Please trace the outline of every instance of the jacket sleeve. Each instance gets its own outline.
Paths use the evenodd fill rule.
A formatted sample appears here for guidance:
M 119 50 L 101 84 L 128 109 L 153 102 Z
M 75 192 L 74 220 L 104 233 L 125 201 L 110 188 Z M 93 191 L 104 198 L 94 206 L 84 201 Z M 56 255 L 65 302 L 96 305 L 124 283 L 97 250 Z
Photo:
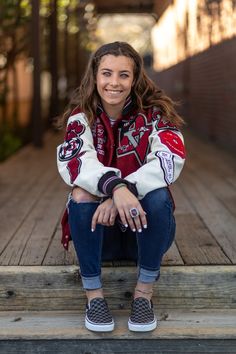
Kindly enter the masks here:
M 101 177 L 108 172 L 113 172 L 115 176 L 120 177 L 120 172 L 118 169 L 110 167 L 105 167 L 98 159 L 96 150 L 94 146 L 92 133 L 84 113 L 77 113 L 69 118 L 67 125 L 66 134 L 64 142 L 57 147 L 57 164 L 59 172 L 65 183 L 71 186 L 78 186 L 90 192 L 91 194 L 103 197 L 105 195 L 98 190 L 98 183 Z
M 183 136 L 179 130 L 171 124 L 160 122 L 153 122 L 153 130 L 149 137 L 150 152 L 147 156 L 146 163 L 136 171 L 125 178 L 130 182 L 135 184 L 138 192 L 139 199 L 141 199 L 150 191 L 170 185 L 178 178 L 185 162 L 185 150 Z

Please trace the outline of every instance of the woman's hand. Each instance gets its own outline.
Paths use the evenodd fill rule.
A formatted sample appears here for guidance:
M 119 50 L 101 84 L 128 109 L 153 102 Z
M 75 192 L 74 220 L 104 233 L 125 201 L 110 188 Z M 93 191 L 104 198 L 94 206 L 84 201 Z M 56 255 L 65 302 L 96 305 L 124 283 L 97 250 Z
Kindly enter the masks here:
M 106 226 L 110 226 L 114 225 L 115 219 L 118 213 L 117 209 L 114 204 L 112 199 L 110 198 L 100 204 L 96 210 L 93 216 L 91 226 L 91 230 L 94 231 L 96 227 L 96 224 L 101 224 Z
M 118 211 L 121 221 L 126 227 L 130 226 L 131 230 L 135 232 L 136 231 L 141 232 L 143 228 L 147 228 L 147 223 L 146 214 L 141 205 L 138 199 L 129 191 L 127 187 L 124 187 L 126 186 L 115 189 L 113 193 L 113 200 L 116 207 Z M 134 208 L 138 209 L 137 210 L 139 215 L 135 217 L 131 217 L 130 210 Z

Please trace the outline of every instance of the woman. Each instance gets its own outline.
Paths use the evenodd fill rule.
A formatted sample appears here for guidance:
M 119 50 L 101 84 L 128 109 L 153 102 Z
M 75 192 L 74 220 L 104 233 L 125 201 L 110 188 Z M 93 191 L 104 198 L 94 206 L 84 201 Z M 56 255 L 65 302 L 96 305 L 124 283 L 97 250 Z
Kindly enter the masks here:
M 185 154 L 182 134 L 178 131 L 184 120 L 175 111 L 173 103 L 145 74 L 141 57 L 130 45 L 124 42 L 114 42 L 102 46 L 92 56 L 80 86 L 75 92 L 68 110 L 64 116 L 67 127 L 65 140 L 58 148 L 58 169 L 65 182 L 73 187 L 67 206 L 69 228 L 79 261 L 82 281 L 87 297 L 87 304 L 85 324 L 88 329 L 95 331 L 113 331 L 114 322 L 103 294 L 101 276 L 101 262 L 104 233 L 112 238 L 115 232 L 132 239 L 138 250 L 138 277 L 131 306 L 131 314 L 127 324 L 131 331 L 149 331 L 155 329 L 157 324 L 151 300 L 154 282 L 159 278 L 161 261 L 164 254 L 173 242 L 175 230 L 175 222 L 173 214 L 173 202 L 168 188 L 178 177 L 184 164 Z M 63 239 L 64 247 L 68 247 L 68 231 Z M 133 246 L 124 246 L 123 251 L 126 256 Z

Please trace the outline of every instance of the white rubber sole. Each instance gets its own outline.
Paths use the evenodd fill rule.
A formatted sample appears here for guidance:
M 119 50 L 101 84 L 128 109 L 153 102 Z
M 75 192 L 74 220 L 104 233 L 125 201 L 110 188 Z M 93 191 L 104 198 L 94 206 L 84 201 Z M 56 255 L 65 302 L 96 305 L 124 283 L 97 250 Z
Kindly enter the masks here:
M 96 332 L 110 332 L 114 330 L 114 322 L 112 322 L 108 324 L 97 324 L 91 323 L 86 317 L 85 319 L 85 326 L 88 330 Z
M 140 324 L 134 323 L 129 320 L 128 323 L 128 327 L 130 331 L 139 332 L 146 332 L 151 331 L 155 329 L 156 329 L 157 325 L 157 321 L 155 318 L 154 321 L 148 324 Z

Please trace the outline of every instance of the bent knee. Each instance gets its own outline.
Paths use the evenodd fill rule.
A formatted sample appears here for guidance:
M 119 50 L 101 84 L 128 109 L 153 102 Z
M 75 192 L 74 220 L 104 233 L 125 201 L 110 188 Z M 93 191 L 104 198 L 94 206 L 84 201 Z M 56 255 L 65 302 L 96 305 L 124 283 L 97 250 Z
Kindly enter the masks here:
M 145 198 L 145 202 L 152 208 L 150 209 L 162 209 L 166 207 L 167 206 L 172 206 L 173 208 L 173 201 L 170 194 L 169 189 L 164 187 L 164 188 L 157 189 L 153 191 L 148 193 Z
M 87 191 L 80 187 L 75 187 L 72 192 L 72 196 L 73 200 L 77 202 L 77 203 L 84 202 L 90 202 L 97 201 L 100 199 L 97 196 L 93 195 Z

